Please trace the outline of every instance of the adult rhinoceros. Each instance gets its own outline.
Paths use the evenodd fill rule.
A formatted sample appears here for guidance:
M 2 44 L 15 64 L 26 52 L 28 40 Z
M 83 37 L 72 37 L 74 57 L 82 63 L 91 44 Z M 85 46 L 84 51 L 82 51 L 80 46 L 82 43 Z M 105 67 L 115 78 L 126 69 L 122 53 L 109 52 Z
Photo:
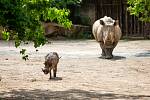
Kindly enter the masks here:
M 98 43 L 99 43 L 102 50 L 102 58 L 109 59 L 113 58 L 112 51 L 113 53 L 113 50 L 116 46 L 121 37 L 122 33 L 121 34 L 121 30 L 119 26 L 119 22 L 118 20 L 114 20 L 110 17 L 105 16 L 105 17 L 98 19 L 100 20 L 95 21 L 95 23 L 93 25 L 92 31 L 95 38 Z

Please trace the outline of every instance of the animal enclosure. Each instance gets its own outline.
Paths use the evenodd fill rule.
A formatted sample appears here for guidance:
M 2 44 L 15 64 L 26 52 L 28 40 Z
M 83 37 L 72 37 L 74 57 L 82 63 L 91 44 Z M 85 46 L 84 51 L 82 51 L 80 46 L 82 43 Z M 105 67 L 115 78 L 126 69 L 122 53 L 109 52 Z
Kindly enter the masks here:
M 114 19 L 118 19 L 120 22 L 120 26 L 122 30 L 123 36 L 128 38 L 131 37 L 142 37 L 146 38 L 150 37 L 150 25 L 149 23 L 145 23 L 138 20 L 135 16 L 131 16 L 127 10 L 127 1 L 125 0 L 84 0 L 82 1 L 81 10 L 81 15 L 88 16 L 90 17 L 91 21 L 91 25 L 96 20 L 105 16 L 109 16 L 113 18 Z

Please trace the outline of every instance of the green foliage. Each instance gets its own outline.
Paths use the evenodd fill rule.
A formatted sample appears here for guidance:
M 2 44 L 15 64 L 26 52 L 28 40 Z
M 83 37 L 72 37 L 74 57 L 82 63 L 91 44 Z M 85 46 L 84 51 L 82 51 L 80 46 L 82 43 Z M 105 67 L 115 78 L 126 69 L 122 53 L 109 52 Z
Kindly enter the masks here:
M 2 31 L 2 38 L 8 41 L 10 37 L 10 33 L 5 31 Z
M 53 22 L 57 22 L 56 21 L 60 24 L 67 28 L 70 28 L 72 24 L 72 22 L 67 18 L 69 15 L 70 11 L 66 9 L 64 9 L 64 8 L 60 10 L 54 7 L 52 8 L 47 9 L 47 15 L 46 13 L 44 17 L 43 15 L 43 19 L 46 20 L 44 21 L 49 20 Z
M 26 53 L 26 49 L 22 49 L 20 52 L 21 56 L 22 54 L 22 59 L 26 60 L 24 61 L 28 60 L 28 55 L 26 55 L 25 51 Z
M 128 0 L 128 4 L 129 4 L 128 10 L 129 10 L 131 15 L 134 15 L 138 17 L 141 21 L 150 22 L 150 0 Z
M 60 8 L 67 8 L 68 5 L 79 5 L 81 1 L 82 0 L 52 0 L 54 1 L 53 4 L 55 7 Z
M 15 40 L 15 47 L 19 47 L 21 43 L 27 43 L 27 41 L 30 41 L 34 43 L 34 47 L 36 48 L 40 46 L 42 46 L 46 43 L 46 39 L 43 33 L 44 33 L 44 30 L 42 26 L 42 22 L 44 21 L 48 21 L 55 22 L 65 27 L 66 28 L 70 28 L 72 24 L 72 23 L 68 18 L 70 12 L 67 8 L 66 10 L 67 5 L 72 4 L 77 4 L 81 2 L 78 0 L 0 0 L 0 26 L 3 26 L 5 30 L 3 32 L 3 37 L 5 40 L 9 40 L 10 37 Z M 25 54 L 25 60 L 27 56 Z

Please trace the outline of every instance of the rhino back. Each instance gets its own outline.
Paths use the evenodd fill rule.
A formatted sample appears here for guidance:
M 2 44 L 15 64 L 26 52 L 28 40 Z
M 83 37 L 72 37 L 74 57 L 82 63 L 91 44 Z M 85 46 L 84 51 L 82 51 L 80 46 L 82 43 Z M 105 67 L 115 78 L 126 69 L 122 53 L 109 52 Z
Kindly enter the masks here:
M 52 52 L 48 53 L 45 57 L 45 62 L 46 62 L 50 65 L 54 65 L 55 66 L 59 61 L 59 57 L 57 53 L 55 52 Z

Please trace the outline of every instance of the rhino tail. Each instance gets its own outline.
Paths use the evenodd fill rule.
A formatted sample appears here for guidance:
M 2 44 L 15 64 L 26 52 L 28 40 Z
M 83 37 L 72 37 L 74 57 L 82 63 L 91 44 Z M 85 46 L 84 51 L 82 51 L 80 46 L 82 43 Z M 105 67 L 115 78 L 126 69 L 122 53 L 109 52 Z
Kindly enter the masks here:
M 59 58 L 59 59 L 63 57 L 62 56 L 60 57 Z

